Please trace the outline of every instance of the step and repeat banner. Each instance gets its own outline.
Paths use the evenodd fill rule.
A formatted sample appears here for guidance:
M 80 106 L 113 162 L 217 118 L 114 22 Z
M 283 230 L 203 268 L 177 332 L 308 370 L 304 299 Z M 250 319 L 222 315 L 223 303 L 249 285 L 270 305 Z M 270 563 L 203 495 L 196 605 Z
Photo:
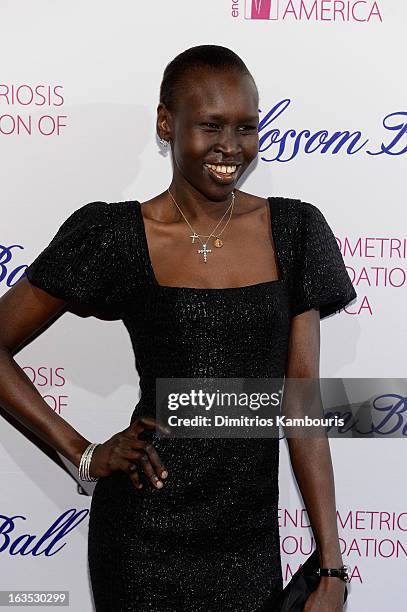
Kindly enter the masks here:
M 331 440 L 335 473 L 339 531 L 343 560 L 352 569 L 347 612 L 381 612 L 390 605 L 393 612 L 404 611 L 407 562 L 407 496 L 404 485 L 407 455 L 403 436 L 407 435 L 405 366 L 407 250 L 406 213 L 407 95 L 405 80 L 405 33 L 407 6 L 400 0 L 179 0 L 172 2 L 58 2 L 2 2 L 0 89 L 0 294 L 13 286 L 71 212 L 89 201 L 146 200 L 168 187 L 171 177 L 171 161 L 158 145 L 155 129 L 159 85 L 165 65 L 182 50 L 198 44 L 220 44 L 231 48 L 244 58 L 260 90 L 260 142 L 258 159 L 239 187 L 256 195 L 296 197 L 319 206 L 333 230 L 359 298 L 349 307 L 321 322 L 321 376 L 350 381 L 357 378 L 385 381 L 383 416 L 387 423 L 373 435 Z M 88 515 L 94 483 L 78 484 L 75 466 L 37 440 L 3 411 L 0 426 L 0 591 L 68 591 L 70 609 L 82 612 L 94 610 L 87 566 Z M 128 335 L 121 321 L 103 321 L 68 311 L 14 357 L 49 405 L 90 441 L 103 441 L 126 426 L 139 396 L 138 376 Z M 285 440 L 281 442 L 280 510 L 279 515 L 283 572 L 286 582 L 315 547 L 308 518 L 294 481 Z

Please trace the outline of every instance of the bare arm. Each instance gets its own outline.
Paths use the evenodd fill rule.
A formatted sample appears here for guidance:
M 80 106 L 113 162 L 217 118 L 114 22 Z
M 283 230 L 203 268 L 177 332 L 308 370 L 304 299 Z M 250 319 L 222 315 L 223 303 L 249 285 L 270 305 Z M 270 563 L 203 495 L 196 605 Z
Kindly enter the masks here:
M 292 467 L 302 495 L 311 524 L 320 558 L 321 567 L 338 567 L 342 565 L 337 526 L 333 469 L 328 439 L 324 438 L 288 438 L 288 443 Z M 287 378 L 319 378 L 320 334 L 320 324 L 319 311 L 312 309 L 293 318 L 290 337 L 287 373 Z M 340 579 L 325 578 L 329 581 L 335 581 Z
M 19 349 L 45 330 L 65 308 L 68 302 L 52 296 L 41 289 L 34 286 L 25 277 L 0 298 L 0 405 L 30 430 L 77 466 L 83 451 L 91 443 L 82 436 L 47 404 L 23 370 L 16 362 L 13 357 Z

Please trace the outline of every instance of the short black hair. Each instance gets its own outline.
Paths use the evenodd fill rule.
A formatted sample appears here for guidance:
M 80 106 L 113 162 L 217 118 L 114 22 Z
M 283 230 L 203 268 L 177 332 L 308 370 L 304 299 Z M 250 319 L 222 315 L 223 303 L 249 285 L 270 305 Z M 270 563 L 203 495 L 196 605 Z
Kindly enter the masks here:
M 198 45 L 190 48 L 177 55 L 165 68 L 160 88 L 160 103 L 163 103 L 170 110 L 174 110 L 177 90 L 178 87 L 186 73 L 205 67 L 215 69 L 237 71 L 250 76 L 257 89 L 254 79 L 243 60 L 233 51 L 226 47 L 218 45 Z

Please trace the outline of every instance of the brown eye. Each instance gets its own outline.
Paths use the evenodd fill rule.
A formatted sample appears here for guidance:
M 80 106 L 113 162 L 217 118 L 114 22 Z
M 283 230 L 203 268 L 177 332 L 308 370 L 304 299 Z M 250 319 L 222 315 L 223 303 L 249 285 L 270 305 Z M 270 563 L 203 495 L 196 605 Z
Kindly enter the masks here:
M 247 133 L 251 133 L 255 131 L 257 131 L 257 126 L 252 126 L 246 125 L 248 126 L 242 126 L 237 130 L 240 132 Z
M 215 129 L 215 130 L 219 128 L 219 125 L 215 123 L 207 122 L 205 122 L 201 124 L 201 125 L 209 129 Z

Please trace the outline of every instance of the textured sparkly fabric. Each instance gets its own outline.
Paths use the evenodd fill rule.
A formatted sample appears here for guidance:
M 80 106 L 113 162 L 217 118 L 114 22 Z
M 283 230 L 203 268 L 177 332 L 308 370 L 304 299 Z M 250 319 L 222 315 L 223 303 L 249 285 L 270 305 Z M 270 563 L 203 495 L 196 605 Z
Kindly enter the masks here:
M 314 307 L 319 308 L 321 318 L 338 310 L 356 297 L 333 233 L 319 209 L 311 204 L 284 198 L 269 198 L 273 234 L 280 276 L 279 280 L 232 288 L 216 289 L 159 286 L 150 261 L 140 202 L 136 201 L 114 203 L 92 202 L 75 211 L 62 225 L 51 242 L 26 270 L 29 281 L 58 297 L 108 310 L 114 318 L 121 319 L 129 332 L 140 380 L 141 396 L 131 416 L 131 422 L 141 415 L 154 414 L 155 377 L 285 377 L 291 317 Z M 278 439 L 166 439 L 149 434 L 170 474 L 161 490 L 152 489 L 145 478 L 143 493 L 134 489 L 127 474 L 120 471 L 98 481 L 93 495 L 89 524 L 88 559 L 97 612 L 151 611 L 156 612 L 258 612 L 272 595 L 282 589 L 278 520 L 278 492 L 279 443 Z

